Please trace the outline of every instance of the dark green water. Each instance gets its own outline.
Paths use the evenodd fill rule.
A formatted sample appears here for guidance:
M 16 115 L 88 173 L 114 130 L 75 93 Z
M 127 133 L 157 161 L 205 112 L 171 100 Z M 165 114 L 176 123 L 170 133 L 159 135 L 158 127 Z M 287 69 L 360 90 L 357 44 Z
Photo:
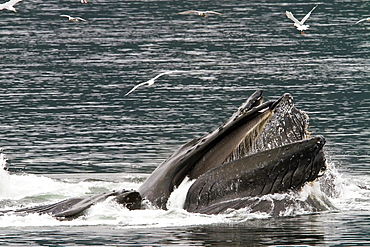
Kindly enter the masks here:
M 369 186 L 370 116 L 370 23 L 353 24 L 358 20 L 370 15 L 370 2 L 364 0 L 344 1 L 322 1 L 306 23 L 311 26 L 305 35 L 301 35 L 285 15 L 286 10 L 292 11 L 299 20 L 318 2 L 293 1 L 120 1 L 101 0 L 83 4 L 78 1 L 24 1 L 16 5 L 17 13 L 0 11 L 0 146 L 9 159 L 10 171 L 65 178 L 69 174 L 94 178 L 99 174 L 148 174 L 180 145 L 217 127 L 256 89 L 264 89 L 267 99 L 276 99 L 285 92 L 293 94 L 297 108 L 306 111 L 310 117 L 310 131 L 325 136 L 327 156 L 343 177 L 358 180 Z M 1 243 L 51 245 L 87 244 L 130 245 L 134 246 L 176 244 L 185 246 L 194 245 L 232 245 L 257 246 L 299 244 L 316 246 L 369 245 L 369 196 L 359 202 L 341 199 L 340 204 L 348 205 L 348 211 L 324 214 L 272 219 L 253 220 L 234 224 L 209 224 L 205 221 L 205 226 L 174 226 L 156 229 L 123 227 L 119 224 L 99 226 L 58 226 L 52 228 L 15 227 L 5 224 L 1 232 Z M 162 77 L 152 86 L 140 88 L 128 96 L 124 96 L 133 86 L 167 70 L 187 71 Z M 189 9 L 214 10 L 225 15 L 206 18 L 176 14 Z M 59 16 L 61 14 L 83 17 L 89 22 L 72 23 Z

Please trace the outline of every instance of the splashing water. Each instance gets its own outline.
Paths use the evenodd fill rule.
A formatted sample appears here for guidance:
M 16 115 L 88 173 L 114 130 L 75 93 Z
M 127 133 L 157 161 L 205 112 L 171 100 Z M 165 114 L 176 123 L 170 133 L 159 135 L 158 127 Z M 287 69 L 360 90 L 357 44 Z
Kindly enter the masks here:
M 5 190 L 6 191 L 7 186 L 9 183 L 9 176 L 5 170 L 7 163 L 7 159 L 4 154 L 2 149 L 0 149 L 0 199 Z

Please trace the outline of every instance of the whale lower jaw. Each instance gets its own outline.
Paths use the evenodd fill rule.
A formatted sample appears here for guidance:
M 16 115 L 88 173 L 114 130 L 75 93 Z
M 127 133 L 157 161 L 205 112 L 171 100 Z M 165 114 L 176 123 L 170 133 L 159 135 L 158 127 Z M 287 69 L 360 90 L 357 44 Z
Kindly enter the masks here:
M 184 207 L 188 212 L 197 212 L 210 214 L 223 212 L 229 208 L 238 209 L 244 206 L 252 205 L 247 203 L 252 198 L 258 196 L 258 197 L 270 194 L 286 192 L 290 190 L 297 190 L 301 188 L 308 182 L 314 181 L 326 169 L 324 154 L 322 149 L 325 143 L 325 139 L 320 136 L 294 142 L 283 146 L 257 153 L 228 163 L 213 169 L 199 177 L 192 185 L 188 191 Z M 263 204 L 258 206 L 254 206 L 253 210 L 264 211 Z

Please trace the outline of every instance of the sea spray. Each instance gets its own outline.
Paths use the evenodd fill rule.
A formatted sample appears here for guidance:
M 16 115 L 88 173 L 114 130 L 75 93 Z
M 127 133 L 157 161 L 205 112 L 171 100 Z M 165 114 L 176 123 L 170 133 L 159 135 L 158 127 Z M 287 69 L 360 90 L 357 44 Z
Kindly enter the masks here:
M 9 182 L 9 175 L 7 171 L 5 170 L 7 163 L 7 159 L 1 148 L 0 153 L 0 198 L 1 198 L 3 194 L 7 191 L 7 189 Z
M 179 208 L 183 210 L 186 197 L 187 194 L 190 187 L 195 181 L 196 180 L 189 180 L 189 178 L 187 176 L 183 181 L 179 186 L 179 187 L 174 190 L 171 194 L 168 201 L 167 206 L 167 208 L 171 209 L 172 208 Z

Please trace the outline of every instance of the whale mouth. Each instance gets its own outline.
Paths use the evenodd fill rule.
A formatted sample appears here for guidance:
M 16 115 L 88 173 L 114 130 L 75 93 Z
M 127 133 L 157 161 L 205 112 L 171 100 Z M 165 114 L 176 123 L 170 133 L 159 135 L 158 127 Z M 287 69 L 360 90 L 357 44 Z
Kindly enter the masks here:
M 320 177 L 326 169 L 326 161 L 323 150 L 326 141 L 323 136 L 310 137 L 308 130 L 308 115 L 294 106 L 291 94 L 284 94 L 275 104 L 272 114 L 262 121 L 257 122 L 252 131 L 246 131 L 246 135 L 221 164 L 205 170 L 199 169 L 198 164 L 205 165 L 206 161 L 198 162 L 195 167 L 198 171 L 196 179 L 189 189 L 186 198 L 184 209 L 190 212 L 213 214 L 221 213 L 228 209 L 240 209 L 250 204 L 255 198 L 270 194 L 286 192 L 290 190 L 299 190 L 305 183 L 313 181 Z M 241 111 L 234 121 L 263 105 L 261 98 L 252 108 Z M 253 210 L 264 210 L 263 204 L 258 204 Z M 236 127 L 234 131 L 239 131 Z
M 215 130 L 199 138 L 193 140 L 183 145 L 154 170 L 150 177 L 140 186 L 138 190 L 143 197 L 159 208 L 166 209 L 166 204 L 169 197 L 173 190 L 181 184 L 185 177 L 192 179 L 197 179 L 212 170 L 226 165 L 266 151 L 276 149 L 282 152 L 284 146 L 293 143 L 305 140 L 309 137 L 308 128 L 308 115 L 294 107 L 293 98 L 290 94 L 285 94 L 275 101 L 271 101 L 263 102 L 262 90 L 253 93 L 224 124 Z M 274 162 L 279 162 L 279 157 L 275 157 Z M 266 156 L 264 162 L 272 159 Z M 241 172 L 241 168 L 235 167 L 235 169 Z M 297 143 L 297 146 L 293 145 L 293 150 L 299 146 Z
M 239 209 L 246 206 L 253 197 L 301 189 L 304 184 L 313 181 L 320 176 L 326 168 L 326 162 L 323 150 L 326 141 L 322 136 L 310 137 L 308 130 L 308 115 L 294 106 L 291 94 L 285 94 L 273 103 L 273 112 L 264 118 L 260 110 L 266 111 L 262 98 L 258 98 L 250 107 L 239 110 L 233 115 L 234 119 L 227 121 L 226 126 L 232 121 L 238 121 L 257 109 L 261 114 L 254 118 L 262 121 L 252 121 L 252 128 L 244 130 L 245 135 L 222 163 L 204 170 L 198 168 L 199 163 L 201 167 L 208 162 L 203 159 L 195 165 L 197 178 L 189 189 L 187 195 L 184 207 L 187 211 L 210 214 L 219 213 L 229 208 Z M 242 132 L 245 126 L 239 125 L 240 130 L 234 126 L 233 132 Z M 231 131 L 228 136 L 233 136 Z M 190 175 L 194 174 L 193 170 Z M 255 209 L 262 210 L 257 207 Z

